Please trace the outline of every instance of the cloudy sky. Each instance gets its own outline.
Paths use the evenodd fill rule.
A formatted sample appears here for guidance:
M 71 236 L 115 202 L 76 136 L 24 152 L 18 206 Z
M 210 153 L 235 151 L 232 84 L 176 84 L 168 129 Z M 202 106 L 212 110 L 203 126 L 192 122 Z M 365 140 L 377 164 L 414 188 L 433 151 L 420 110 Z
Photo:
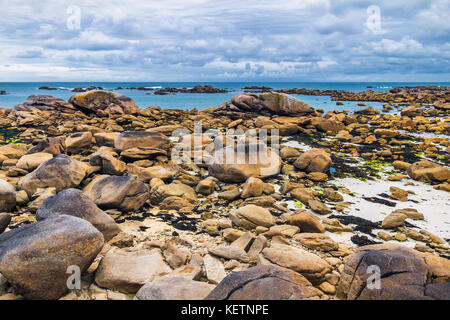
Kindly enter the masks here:
M 53 1 L 41 0 L 0 0 L 2 15 L 0 22 L 0 81 L 249 81 L 450 81 L 450 0 L 406 0 L 402 1 L 384 0 L 256 0 L 157 0 L 104 0 Z

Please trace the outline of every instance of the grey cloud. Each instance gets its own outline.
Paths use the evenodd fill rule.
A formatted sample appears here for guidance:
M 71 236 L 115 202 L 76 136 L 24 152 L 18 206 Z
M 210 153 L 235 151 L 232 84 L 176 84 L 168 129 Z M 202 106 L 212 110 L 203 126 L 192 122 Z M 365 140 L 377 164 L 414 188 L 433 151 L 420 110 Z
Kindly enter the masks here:
M 125 71 L 127 79 L 143 80 L 150 69 L 163 80 L 187 80 L 200 75 L 212 80 L 234 77 L 238 80 L 248 79 L 263 80 L 323 80 L 372 75 L 381 78 L 385 75 L 406 76 L 412 80 L 420 80 L 420 75 L 434 73 L 437 80 L 448 79 L 449 71 L 450 45 L 450 3 L 446 0 L 372 1 L 343 0 L 265 1 L 211 1 L 202 0 L 136 1 L 129 3 L 118 0 L 105 1 L 44 1 L 29 0 L 3 3 L 8 18 L 0 20 L 0 40 L 5 53 L 0 53 L 2 63 L 44 63 L 84 70 L 94 68 L 120 81 Z M 381 10 L 381 32 L 372 32 L 365 25 L 368 18 L 366 8 L 375 3 Z M 68 30 L 66 24 L 66 8 L 72 4 L 81 8 L 81 30 Z

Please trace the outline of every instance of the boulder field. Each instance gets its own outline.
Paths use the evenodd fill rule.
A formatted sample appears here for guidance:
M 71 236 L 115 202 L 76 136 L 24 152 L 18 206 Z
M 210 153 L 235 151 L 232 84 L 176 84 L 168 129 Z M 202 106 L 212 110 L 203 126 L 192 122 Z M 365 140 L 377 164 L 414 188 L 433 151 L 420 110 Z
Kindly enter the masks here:
M 32 95 L 22 104 L 0 112 L 0 299 L 129 300 L 239 300 L 243 299 L 290 300 L 449 300 L 450 284 L 449 238 L 450 147 L 449 92 L 426 87 L 413 90 L 402 88 L 380 93 L 371 92 L 353 93 L 291 89 L 239 94 L 216 108 L 186 111 L 156 107 L 139 108 L 130 97 L 96 88 L 74 94 L 68 102 L 48 95 Z M 380 101 L 386 103 L 384 110 L 398 109 L 389 114 L 365 105 L 355 111 L 323 112 L 290 95 L 295 94 L 330 94 L 335 100 Z M 214 87 L 195 87 L 195 92 L 215 92 Z M 158 94 L 178 91 L 168 88 Z

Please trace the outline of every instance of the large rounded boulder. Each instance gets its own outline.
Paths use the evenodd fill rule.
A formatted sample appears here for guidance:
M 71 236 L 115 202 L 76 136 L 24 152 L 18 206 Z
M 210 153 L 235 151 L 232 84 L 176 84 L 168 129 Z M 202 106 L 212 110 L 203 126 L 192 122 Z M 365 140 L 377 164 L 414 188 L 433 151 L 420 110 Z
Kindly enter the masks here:
M 0 235 L 0 272 L 15 289 L 19 293 L 28 299 L 59 299 L 68 289 L 68 282 L 71 273 L 67 271 L 79 269 L 83 273 L 93 261 L 104 245 L 104 236 L 87 221 L 76 217 L 64 215 L 57 215 L 42 221 L 9 231 Z
M 435 163 L 427 160 L 423 160 L 415 163 L 410 166 L 407 171 L 408 174 L 412 179 L 424 182 L 442 182 L 450 179 L 450 169 Z
M 224 104 L 221 108 L 229 111 L 242 112 L 255 112 L 266 111 L 272 114 L 291 116 L 302 116 L 314 114 L 316 110 L 304 102 L 294 97 L 287 94 L 274 92 L 267 92 L 259 95 L 246 93 L 240 94 L 233 97 L 231 101 Z
M 18 185 L 19 189 L 27 191 L 28 196 L 32 196 L 38 188 L 47 188 L 54 187 L 58 192 L 68 188 L 72 188 L 78 186 L 86 176 L 87 170 L 87 165 L 79 161 L 71 159 L 69 156 L 61 154 L 41 164 L 38 168 L 21 179 Z
M 57 215 L 63 215 L 63 214 L 77 217 L 88 221 L 104 235 L 105 240 L 109 240 L 119 233 L 120 230 L 113 218 L 97 207 L 94 202 L 81 191 L 80 190 L 71 188 L 61 191 L 57 195 L 47 198 L 36 212 L 36 216 L 37 220 L 42 220 Z
M 259 266 L 250 268 L 244 271 L 234 272 L 224 278 L 210 294 L 206 298 L 206 300 L 315 300 L 319 299 L 323 295 L 318 289 L 314 288 L 310 282 L 300 274 L 290 270 L 271 265 L 261 265 Z
M 137 292 L 136 297 L 137 300 L 202 300 L 209 294 L 214 287 L 214 285 L 205 282 L 195 281 L 183 276 L 166 276 L 160 279 L 155 280 L 146 284 Z
M 233 183 L 238 183 L 246 181 L 250 177 L 254 177 L 263 178 L 279 174 L 281 165 L 281 159 L 275 151 L 262 143 L 247 143 L 226 147 L 216 151 L 208 165 L 209 173 L 213 176 L 224 182 Z
M 260 94 L 259 97 L 265 107 L 276 114 L 292 116 L 301 116 L 313 114 L 315 111 L 311 106 L 304 102 L 290 95 L 282 93 L 269 92 Z
M 394 244 L 379 244 L 360 247 L 357 252 L 348 257 L 344 266 L 337 292 L 337 296 L 342 299 L 353 300 L 420 300 L 441 299 L 439 292 L 445 292 L 445 290 L 436 290 L 434 284 L 430 284 L 428 278 L 429 270 L 424 260 L 418 252 L 406 246 Z M 377 284 L 376 279 L 380 282 Z
M 109 92 L 98 90 L 95 90 L 77 94 L 70 97 L 69 102 L 74 106 L 83 111 L 94 113 L 98 116 L 103 117 L 108 117 L 120 116 L 126 114 L 138 114 L 139 109 L 135 102 L 130 98 L 122 94 L 114 92 Z
M 297 169 L 308 172 L 321 172 L 326 173 L 330 168 L 332 164 L 332 161 L 330 157 L 327 152 L 322 149 L 316 148 L 307 151 L 300 156 L 294 163 L 294 165 Z
M 96 180 L 87 192 L 87 196 L 98 206 L 102 209 L 118 209 L 125 212 L 131 212 L 140 209 L 149 198 L 148 188 L 142 181 L 138 180 L 136 176 L 108 176 L 103 178 Z

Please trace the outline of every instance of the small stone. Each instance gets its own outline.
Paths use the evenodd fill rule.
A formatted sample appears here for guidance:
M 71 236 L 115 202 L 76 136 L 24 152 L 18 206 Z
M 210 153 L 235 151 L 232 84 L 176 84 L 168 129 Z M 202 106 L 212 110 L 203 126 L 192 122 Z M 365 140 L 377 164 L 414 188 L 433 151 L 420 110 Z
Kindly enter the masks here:
M 319 289 L 323 291 L 323 292 L 327 294 L 334 295 L 336 292 L 336 287 L 328 282 L 324 282 L 319 285 Z
M 378 232 L 377 236 L 381 239 L 385 241 L 389 241 L 394 239 L 393 238 L 389 233 L 383 231 L 379 231 L 381 232 Z
M 258 226 L 270 227 L 275 224 L 274 218 L 269 211 L 265 208 L 260 207 L 255 205 L 247 205 L 240 208 L 231 213 L 230 217 L 234 224 L 240 227 L 244 228 L 248 230 L 256 228 Z
M 405 220 L 407 217 L 405 214 L 396 212 L 393 212 L 387 216 L 383 221 L 382 224 L 382 228 L 387 229 L 393 229 L 404 225 Z
M 309 199 L 308 204 L 311 209 L 312 210 L 320 214 L 324 215 L 332 213 L 332 210 L 319 200 L 310 200 Z
M 390 189 L 391 195 L 390 193 L 390 198 L 402 201 L 403 202 L 409 201 L 408 200 L 408 191 L 406 191 L 397 187 L 391 186 Z
M 399 233 L 396 233 L 394 237 L 395 239 L 395 240 L 399 241 L 403 242 L 401 241 L 406 241 L 407 237 L 405 234 L 401 233 L 397 232 Z
M 424 218 L 424 217 L 423 213 L 418 212 L 417 209 L 411 208 L 407 208 L 403 209 L 398 209 L 392 212 L 404 214 L 408 217 L 406 218 L 409 218 L 415 220 L 423 220 Z
M 228 241 L 232 242 L 236 240 L 244 234 L 244 232 L 236 229 L 230 228 L 226 228 L 228 229 L 223 230 L 222 236 Z
M 167 244 L 162 247 L 163 253 L 164 256 L 166 261 L 171 267 L 175 269 L 180 267 L 185 264 L 188 258 L 188 254 L 185 251 L 178 248 L 171 244 Z
M 269 238 L 274 236 L 279 235 L 291 238 L 292 237 L 301 230 L 300 229 L 300 228 L 296 226 L 288 225 L 278 225 L 270 228 L 269 231 L 264 234 L 264 236 Z
M 217 284 L 223 280 L 226 276 L 226 273 L 224 267 L 222 263 L 219 259 L 208 254 L 203 257 L 204 266 L 206 271 L 207 279 L 211 282 L 215 284 Z
M 340 202 L 344 200 L 343 196 L 338 192 L 331 188 L 325 188 L 324 191 L 324 195 L 327 200 L 334 202 Z
M 258 178 L 250 177 L 250 179 L 249 177 L 244 185 L 243 190 L 241 194 L 241 198 L 246 199 L 244 198 L 254 197 L 258 197 L 262 195 L 263 194 L 264 184 L 262 180 Z
M 331 251 L 339 249 L 339 244 L 331 239 L 330 237 L 324 234 L 318 233 L 301 233 L 294 236 L 294 239 L 299 242 L 304 246 L 310 249 L 321 251 Z
M 231 260 L 238 260 L 244 262 L 249 262 L 249 258 L 246 252 L 242 249 L 236 246 L 231 245 L 229 246 L 217 246 L 209 249 L 208 252 L 216 256 Z

